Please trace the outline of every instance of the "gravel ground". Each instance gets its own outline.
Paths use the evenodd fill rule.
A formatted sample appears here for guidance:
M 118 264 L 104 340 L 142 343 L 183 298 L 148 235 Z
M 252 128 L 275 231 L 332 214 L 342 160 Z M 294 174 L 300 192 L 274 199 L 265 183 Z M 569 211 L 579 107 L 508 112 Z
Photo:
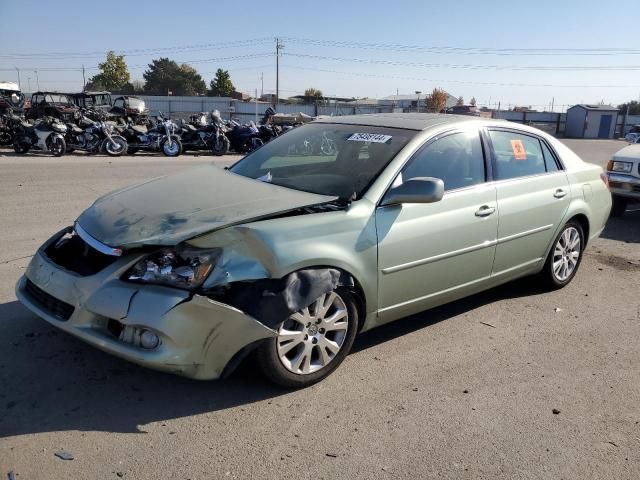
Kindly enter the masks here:
M 110 356 L 48 326 L 17 303 L 12 289 L 33 252 L 52 232 L 67 225 L 99 195 L 135 181 L 213 160 L 209 157 L 184 156 L 174 160 L 149 156 L 116 159 L 75 155 L 56 159 L 46 156 L 16 157 L 6 150 L 0 154 L 0 478 L 13 471 L 18 479 L 62 479 L 361 478 L 640 479 L 640 208 L 610 221 L 602 237 L 590 245 L 576 279 L 566 289 L 546 294 L 528 278 L 377 329 L 358 338 L 354 351 L 334 375 L 310 389 L 288 392 L 269 385 L 247 362 L 229 381 L 199 382 L 146 370 Z M 624 144 L 617 141 L 566 141 L 587 160 L 603 165 Z M 65 461 L 54 454 L 69 451 L 74 459 Z

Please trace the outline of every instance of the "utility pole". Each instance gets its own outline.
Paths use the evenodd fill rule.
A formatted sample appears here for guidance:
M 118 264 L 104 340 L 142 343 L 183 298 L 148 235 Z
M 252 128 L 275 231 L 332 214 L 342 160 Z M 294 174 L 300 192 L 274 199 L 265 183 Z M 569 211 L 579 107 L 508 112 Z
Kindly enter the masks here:
M 30 83 L 31 77 L 27 77 L 28 83 L 28 92 L 31 93 L 32 93 L 31 90 L 31 85 Z
M 275 101 L 275 105 L 273 106 L 277 106 L 279 102 L 279 64 L 280 50 L 284 48 L 284 44 L 277 38 L 276 39 L 276 86 Z
M 261 99 L 264 95 L 264 81 L 263 72 L 261 72 L 261 89 L 260 93 Z
M 37 70 L 34 70 L 36 76 L 37 84 L 38 91 L 40 91 L 39 79 L 38 72 Z
M 17 71 L 18 81 L 19 88 L 21 89 L 20 72 L 19 68 L 17 67 L 15 67 L 16 71 Z
M 555 111 L 554 110 L 554 107 L 555 97 L 552 97 L 551 108 L 551 112 Z
M 85 68 L 84 63 L 82 66 L 83 85 L 83 91 L 85 90 L 86 86 Z

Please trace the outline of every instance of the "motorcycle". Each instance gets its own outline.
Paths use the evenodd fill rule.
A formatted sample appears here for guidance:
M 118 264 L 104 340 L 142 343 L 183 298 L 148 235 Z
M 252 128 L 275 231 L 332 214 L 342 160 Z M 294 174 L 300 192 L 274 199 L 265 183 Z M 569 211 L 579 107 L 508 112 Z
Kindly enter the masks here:
M 99 112 L 83 110 L 76 115 L 77 121 L 77 126 L 71 123 L 67 124 L 68 131 L 66 137 L 69 152 L 76 150 L 80 150 L 92 153 L 106 152 L 110 156 L 119 156 L 126 152 L 128 147 L 127 142 L 121 135 L 113 134 L 114 128 L 104 120 L 104 115 Z M 100 120 L 93 120 L 89 117 L 98 118 Z
M 182 142 L 177 134 L 178 128 L 174 122 L 160 114 L 157 118 L 155 125 L 150 128 L 133 124 L 132 118 L 127 118 L 127 122 L 116 127 L 119 132 L 128 142 L 128 147 L 127 154 L 132 155 L 141 150 L 155 152 L 162 151 L 165 156 L 172 157 L 176 157 L 183 151 Z
M 10 107 L 6 113 L 0 116 L 0 145 L 12 145 L 19 125 L 24 121 L 24 115 L 17 115 Z
M 207 150 L 211 151 L 214 155 L 219 156 L 226 154 L 230 147 L 229 139 L 226 137 L 224 123 L 216 110 L 211 113 L 212 121 L 208 124 L 206 118 L 203 114 L 191 116 L 191 122 L 183 124 L 180 134 L 182 141 L 184 151 L 191 150 L 198 151 Z
M 248 125 L 242 125 L 238 122 L 232 119 L 227 125 L 227 130 L 225 133 L 229 140 L 232 150 L 243 154 L 248 153 L 258 148 L 264 144 L 264 142 L 260 137 L 260 132 L 253 122 Z
M 61 123 L 56 119 L 52 117 L 45 117 L 32 124 L 21 121 L 16 129 L 13 146 L 16 153 L 21 154 L 25 154 L 31 149 L 43 151 L 48 151 L 55 156 L 60 157 L 66 153 L 66 144 L 64 135 L 67 131 L 67 126 Z

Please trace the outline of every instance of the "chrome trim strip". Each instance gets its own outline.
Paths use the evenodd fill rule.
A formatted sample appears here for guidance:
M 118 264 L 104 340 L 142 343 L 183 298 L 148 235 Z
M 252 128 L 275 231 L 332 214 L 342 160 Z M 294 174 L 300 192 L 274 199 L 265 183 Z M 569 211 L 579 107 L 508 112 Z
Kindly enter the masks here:
M 398 265 L 385 268 L 380 271 L 384 274 L 389 274 L 438 261 L 450 258 L 464 254 L 487 248 L 514 240 L 530 235 L 551 229 L 554 224 L 551 224 L 494 240 L 488 240 L 480 244 L 441 254 Z
M 94 238 L 80 226 L 80 224 L 76 222 L 74 225 L 74 230 L 80 238 L 93 248 L 103 254 L 113 256 L 122 256 L 122 249 L 117 248 L 113 248 L 102 243 Z
M 501 244 L 530 235 L 551 229 L 553 226 L 553 224 L 551 224 L 540 227 L 508 236 L 504 237 L 498 239 L 497 244 Z
M 493 246 L 497 244 L 497 240 L 488 240 L 480 244 L 453 251 L 414 261 L 382 269 L 382 274 L 388 274 L 393 273 L 418 266 L 457 256 L 463 254 L 468 253 Z

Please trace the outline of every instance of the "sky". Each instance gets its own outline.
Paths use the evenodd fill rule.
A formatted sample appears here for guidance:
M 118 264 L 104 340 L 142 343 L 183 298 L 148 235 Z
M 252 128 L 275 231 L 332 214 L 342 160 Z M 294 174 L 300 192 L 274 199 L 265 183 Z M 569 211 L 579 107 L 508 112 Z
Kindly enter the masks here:
M 281 38 L 284 45 L 280 59 L 280 97 L 302 94 L 310 86 L 332 96 L 381 98 L 390 95 L 430 91 L 437 86 L 467 100 L 474 96 L 479 104 L 494 107 L 531 106 L 539 110 L 563 110 L 574 103 L 598 103 L 617 104 L 640 98 L 640 46 L 637 41 L 638 27 L 637 0 L 619 0 L 608 4 L 600 0 L 538 0 L 534 2 L 493 0 L 409 1 L 297 1 L 189 2 L 136 0 L 101 2 L 71 1 L 0 0 L 0 81 L 17 81 L 19 68 L 22 91 L 42 89 L 78 92 L 83 87 L 82 65 L 89 80 L 109 49 L 124 54 L 133 80 L 140 80 L 150 60 L 163 56 L 193 65 L 209 84 L 217 68 L 227 69 L 238 91 L 273 93 L 276 87 L 275 38 Z

